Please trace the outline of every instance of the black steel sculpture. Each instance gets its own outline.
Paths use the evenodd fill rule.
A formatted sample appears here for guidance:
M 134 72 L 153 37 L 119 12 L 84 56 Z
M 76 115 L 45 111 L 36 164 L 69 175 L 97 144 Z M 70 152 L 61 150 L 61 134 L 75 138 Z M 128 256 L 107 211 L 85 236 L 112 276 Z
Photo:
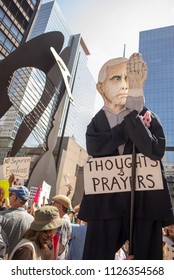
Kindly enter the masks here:
M 0 118 L 6 113 L 13 104 L 12 103 L 8 95 L 8 90 L 9 82 L 10 78 L 17 69 L 24 67 L 33 67 L 38 69 L 44 72 L 46 76 L 46 81 L 44 90 L 40 99 L 37 104 L 34 108 L 30 113 L 26 115 L 18 130 L 11 150 L 8 156 L 15 156 L 22 146 L 36 125 L 43 114 L 55 92 L 55 90 L 62 82 L 62 86 L 60 89 L 58 101 L 56 106 L 58 107 L 64 94 L 65 88 L 63 81 L 62 74 L 58 65 L 51 51 L 52 47 L 56 52 L 62 59 L 66 65 L 68 64 L 70 55 L 70 48 L 68 47 L 61 52 L 63 46 L 64 40 L 64 35 L 60 32 L 55 31 L 40 35 L 22 45 L 13 52 L 5 59 L 0 63 L 0 93 L 1 99 L 0 114 Z M 49 87 L 49 95 L 47 94 L 48 90 L 48 85 L 52 84 L 51 88 Z

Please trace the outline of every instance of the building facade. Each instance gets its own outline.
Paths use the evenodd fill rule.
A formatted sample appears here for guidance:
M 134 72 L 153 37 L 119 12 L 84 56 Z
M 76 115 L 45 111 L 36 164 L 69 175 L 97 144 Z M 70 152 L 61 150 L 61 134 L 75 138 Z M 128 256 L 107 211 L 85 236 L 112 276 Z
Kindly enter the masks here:
M 16 49 L 22 43 L 26 41 L 33 24 L 33 23 L 41 2 L 41 0 L 24 0 L 20 1 L 16 0 L 0 0 L 0 18 L 1 22 L 0 27 L 0 60 L 6 57 L 10 53 Z
M 86 149 L 85 136 L 86 128 L 92 117 L 94 113 L 95 102 L 96 94 L 96 85 L 94 79 L 91 74 L 87 66 L 89 51 L 81 35 L 82 34 L 73 34 L 71 30 L 67 24 L 65 19 L 58 5 L 57 1 L 53 0 L 47 1 L 41 5 L 41 6 L 31 37 L 32 38 L 46 32 L 55 31 L 59 31 L 63 33 L 64 37 L 64 47 L 69 46 L 73 40 L 75 44 L 72 46 L 73 60 L 70 66 L 71 70 L 71 74 L 70 85 L 72 93 L 74 100 L 74 105 L 68 103 L 68 98 L 65 102 L 59 131 L 58 136 L 72 137 L 82 148 Z M 29 140 L 26 144 L 30 146 L 31 136 Z
M 36 17 L 42 0 L 24 0 L 20 1 L 16 0 L 0 0 L 0 60 L 1 60 L 8 56 L 12 52 L 28 39 L 30 32 L 31 31 Z M 21 118 L 16 109 L 13 105 L 9 110 L 0 120 L 0 132 L 1 130 L 0 139 L 0 147 L 3 147 L 0 150 L 0 158 L 6 156 L 4 148 L 7 146 L 11 146 L 13 139 L 15 138 L 16 132 L 21 122 Z M 9 84 L 10 82 L 10 77 L 9 78 Z M 10 92 L 7 93 L 10 95 Z
M 85 149 L 86 148 L 85 141 L 85 133 L 87 124 L 89 123 L 93 115 L 96 95 L 96 89 L 95 82 L 87 66 L 87 57 L 89 53 L 81 34 L 73 34 L 68 26 L 64 17 L 58 5 L 57 1 L 53 0 L 43 2 L 40 7 L 38 15 L 32 30 L 30 33 L 29 40 L 44 33 L 52 31 L 60 31 L 64 36 L 64 44 L 63 48 L 70 45 L 72 49 L 72 57 L 70 62 L 71 76 L 69 81 L 74 100 L 74 105 L 70 104 L 68 98 L 64 101 L 64 108 L 58 134 L 59 137 L 68 136 L 66 137 L 71 137 L 80 145 Z M 3 119 L 2 118 L 0 123 L 2 134 L 4 139 L 14 139 L 18 128 L 22 120 L 20 114 L 15 115 L 14 108 L 11 108 L 11 112 L 13 109 L 13 118 L 9 117 L 9 111 Z M 41 119 L 40 126 L 38 122 L 38 130 L 36 128 L 26 141 L 25 146 L 31 146 L 35 147 L 44 144 L 49 129 L 43 129 L 43 123 Z M 53 99 L 49 106 L 47 111 L 44 117 L 47 127 L 49 127 L 53 112 L 54 112 L 53 107 L 55 103 Z M 32 69 L 27 81 L 25 78 L 25 94 L 26 96 L 29 80 L 31 84 L 32 76 L 35 83 L 36 77 Z M 21 108 L 22 112 L 27 113 L 24 108 Z M 40 134 L 41 130 L 43 135 Z M 24 88 L 24 83 L 22 87 Z
M 148 68 L 148 77 L 147 81 L 145 85 L 145 96 L 146 106 L 151 110 L 155 112 L 159 117 L 163 126 L 166 137 L 166 149 L 165 162 L 174 162 L 174 128 L 173 124 L 174 118 L 174 112 L 173 108 L 174 100 L 174 26 L 169 26 L 140 32 L 139 43 L 139 50 L 142 54 L 147 64 Z

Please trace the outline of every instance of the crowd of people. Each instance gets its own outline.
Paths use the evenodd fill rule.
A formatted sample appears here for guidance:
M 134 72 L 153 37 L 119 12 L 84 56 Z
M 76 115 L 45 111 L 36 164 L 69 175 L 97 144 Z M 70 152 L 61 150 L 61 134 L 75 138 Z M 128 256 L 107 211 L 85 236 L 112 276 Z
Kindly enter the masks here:
M 82 260 L 87 227 L 87 223 L 77 218 L 80 206 L 79 204 L 73 208 L 69 197 L 65 195 L 57 195 L 52 198 L 50 205 L 43 205 L 34 208 L 34 212 L 26 206 L 29 196 L 29 191 L 27 187 L 23 186 L 9 187 L 9 200 L 8 205 L 5 201 L 3 188 L 0 188 L 0 259 L 3 260 Z M 163 260 L 170 260 L 174 259 L 174 225 L 171 225 L 163 228 Z M 115 260 L 127 259 L 128 251 L 128 240 L 122 248 L 115 252 Z
M 37 206 L 33 204 L 30 208 L 27 205 L 30 193 L 27 187 L 20 185 L 14 185 L 9 188 L 9 199 L 5 198 L 5 193 L 3 187 L 0 187 L 0 260 L 74 260 L 82 259 L 82 256 L 86 231 L 86 223 L 81 221 L 77 217 L 79 208 L 79 204 L 73 208 L 72 207 L 71 199 L 66 195 L 57 195 L 51 198 L 51 204 Z

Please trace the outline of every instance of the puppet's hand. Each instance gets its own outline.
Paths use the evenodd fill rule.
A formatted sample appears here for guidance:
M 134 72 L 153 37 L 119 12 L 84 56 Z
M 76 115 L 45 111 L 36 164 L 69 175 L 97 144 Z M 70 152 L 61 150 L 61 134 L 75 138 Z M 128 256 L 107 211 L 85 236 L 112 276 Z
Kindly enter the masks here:
M 143 115 L 145 116 L 140 116 L 141 119 L 145 126 L 148 128 L 150 127 L 151 119 L 151 115 L 150 111 L 145 111 L 147 112 Z
M 147 78 L 147 68 L 146 64 L 143 60 L 143 58 L 141 54 L 139 53 L 133 53 L 135 54 L 131 55 L 128 61 L 127 66 L 127 75 L 129 87 L 129 89 L 143 89 L 144 84 Z

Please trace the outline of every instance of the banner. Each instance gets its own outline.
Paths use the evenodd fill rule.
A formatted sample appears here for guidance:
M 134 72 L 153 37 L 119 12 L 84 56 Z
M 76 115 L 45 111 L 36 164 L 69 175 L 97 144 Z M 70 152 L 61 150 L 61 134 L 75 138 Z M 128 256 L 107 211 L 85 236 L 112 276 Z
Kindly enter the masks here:
M 126 192 L 131 190 L 131 179 L 132 159 L 132 155 L 120 155 L 122 156 L 111 157 L 93 158 L 89 158 L 84 166 L 84 184 L 85 194 L 99 194 L 119 192 Z M 136 191 L 147 191 L 163 189 L 163 184 L 160 163 L 161 162 L 152 160 L 144 155 L 140 153 L 136 155 Z
M 10 175 L 14 174 L 16 180 L 17 179 L 28 179 L 29 175 L 30 166 L 31 158 L 32 157 L 6 157 L 8 158 L 4 158 L 3 165 L 3 169 L 4 179 L 8 179 L 10 176 Z

